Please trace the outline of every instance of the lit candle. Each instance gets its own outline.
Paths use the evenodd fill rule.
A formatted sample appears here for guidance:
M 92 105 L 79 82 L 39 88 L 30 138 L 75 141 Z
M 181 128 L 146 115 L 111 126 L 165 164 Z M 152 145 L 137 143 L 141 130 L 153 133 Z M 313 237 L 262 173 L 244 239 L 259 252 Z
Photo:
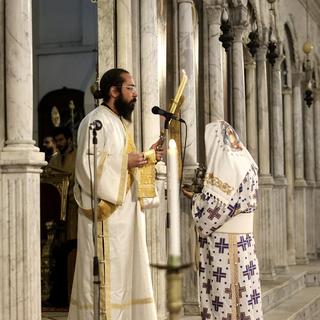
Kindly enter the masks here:
M 168 200 L 168 208 L 170 220 L 169 241 L 169 261 L 173 264 L 180 264 L 181 249 L 180 242 L 180 210 L 179 187 L 178 157 L 177 147 L 174 139 L 170 139 L 168 146 L 167 155 L 167 166 Z

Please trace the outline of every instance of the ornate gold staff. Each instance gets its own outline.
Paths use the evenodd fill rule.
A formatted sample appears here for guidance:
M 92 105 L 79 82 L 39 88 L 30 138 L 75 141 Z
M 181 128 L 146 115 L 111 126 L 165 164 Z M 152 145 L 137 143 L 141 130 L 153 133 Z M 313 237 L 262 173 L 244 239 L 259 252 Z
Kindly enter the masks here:
M 164 126 L 164 131 L 161 131 L 160 138 L 161 141 L 157 148 L 162 148 L 165 140 L 168 147 L 168 142 L 171 137 L 176 141 L 177 147 L 179 151 L 179 155 L 181 151 L 180 132 L 180 124 L 174 120 L 172 123 L 171 119 L 166 119 Z M 169 109 L 169 112 L 174 114 L 178 116 L 179 113 L 184 100 L 184 98 L 182 94 L 184 90 L 187 83 L 188 78 L 185 71 L 183 69 L 181 73 L 182 74 L 180 83 L 175 96 L 171 101 Z M 181 160 L 179 156 L 179 170 L 181 172 Z

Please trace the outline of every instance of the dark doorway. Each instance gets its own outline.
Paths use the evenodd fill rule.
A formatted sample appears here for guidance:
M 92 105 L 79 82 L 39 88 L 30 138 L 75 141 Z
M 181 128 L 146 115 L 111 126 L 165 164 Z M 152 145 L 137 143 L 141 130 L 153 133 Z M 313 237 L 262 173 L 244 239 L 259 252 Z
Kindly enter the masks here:
M 64 87 L 64 88 L 50 92 L 43 97 L 38 106 L 39 132 L 39 145 L 41 145 L 44 137 L 50 135 L 54 127 L 67 127 L 73 132 L 73 141 L 76 142 L 76 135 L 78 126 L 84 115 L 84 92 L 76 89 L 71 89 Z

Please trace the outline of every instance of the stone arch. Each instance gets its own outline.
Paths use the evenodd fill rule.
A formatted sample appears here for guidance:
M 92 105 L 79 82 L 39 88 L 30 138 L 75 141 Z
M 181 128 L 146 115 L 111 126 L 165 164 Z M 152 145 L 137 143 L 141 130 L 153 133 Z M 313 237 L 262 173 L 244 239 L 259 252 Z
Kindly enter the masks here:
M 259 9 L 257 3 L 257 1 L 253 0 L 248 0 L 248 7 L 251 6 L 253 13 L 254 16 L 257 24 L 258 30 L 262 29 L 261 28 L 261 18 Z
M 282 65 L 282 71 L 287 73 L 283 73 L 283 77 L 286 78 L 284 82 L 285 82 L 287 86 L 291 88 L 292 86 L 292 73 L 298 70 L 297 69 L 296 64 L 297 66 L 296 56 L 294 50 L 294 43 L 291 31 L 290 30 L 286 24 L 285 24 L 283 28 L 284 32 L 283 43 L 283 49 L 284 59 Z
M 297 32 L 296 32 L 292 18 L 290 15 L 290 19 L 285 22 L 284 27 L 284 35 L 287 36 L 292 51 L 293 63 L 294 68 L 295 66 L 295 71 L 299 71 L 301 68 L 301 59 L 298 52 L 299 52 L 298 47 L 298 39 Z

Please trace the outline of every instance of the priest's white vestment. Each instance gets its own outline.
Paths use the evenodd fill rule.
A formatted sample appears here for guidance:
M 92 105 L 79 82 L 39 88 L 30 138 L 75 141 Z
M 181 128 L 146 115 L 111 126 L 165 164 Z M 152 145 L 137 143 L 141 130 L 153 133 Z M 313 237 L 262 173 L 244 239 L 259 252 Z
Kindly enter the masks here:
M 128 156 L 130 149 L 130 140 L 127 131 L 122 119 L 105 106 L 99 106 L 85 117 L 79 126 L 78 135 L 78 145 L 76 167 L 76 176 L 75 195 L 80 207 L 78 215 L 78 250 L 68 320 L 93 320 L 93 295 L 94 291 L 93 278 L 93 267 L 94 245 L 92 233 L 90 177 L 90 167 L 93 174 L 93 156 L 92 135 L 89 125 L 95 120 L 100 120 L 103 126 L 101 130 L 97 131 L 97 196 L 100 201 L 99 206 L 104 209 L 99 212 L 98 233 L 98 252 L 101 280 L 101 306 L 101 320 L 155 320 L 157 316 L 153 295 L 150 270 L 146 242 L 145 217 L 136 193 L 138 184 L 133 173 L 127 170 Z

